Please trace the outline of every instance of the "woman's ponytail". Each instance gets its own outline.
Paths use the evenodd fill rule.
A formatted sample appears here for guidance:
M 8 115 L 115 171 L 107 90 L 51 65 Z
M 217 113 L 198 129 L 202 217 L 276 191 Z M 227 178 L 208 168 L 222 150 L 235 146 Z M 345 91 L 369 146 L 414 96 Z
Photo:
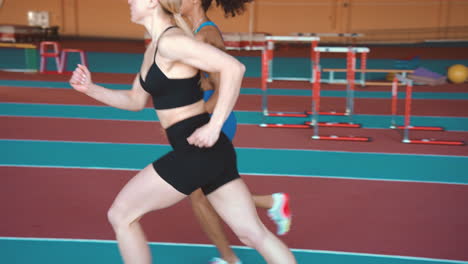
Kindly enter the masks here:
M 186 34 L 190 36 L 194 36 L 192 29 L 189 26 L 185 20 L 180 13 L 181 6 L 183 0 L 159 0 L 159 4 L 160 3 L 163 10 L 168 14 L 173 16 L 175 21 L 176 25 L 183 30 Z

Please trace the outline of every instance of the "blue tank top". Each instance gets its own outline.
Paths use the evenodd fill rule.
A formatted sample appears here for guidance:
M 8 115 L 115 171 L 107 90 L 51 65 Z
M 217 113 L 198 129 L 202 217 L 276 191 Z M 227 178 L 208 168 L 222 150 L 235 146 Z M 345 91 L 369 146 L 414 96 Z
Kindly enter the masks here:
M 219 29 L 215 23 L 211 21 L 207 21 L 203 23 L 194 31 L 194 34 L 197 34 L 203 27 L 208 26 L 213 26 L 217 28 L 219 31 Z
M 201 29 L 207 26 L 213 26 L 220 32 L 221 36 L 222 36 L 221 32 L 215 23 L 211 21 L 206 21 L 201 24 L 200 25 L 194 32 L 194 34 L 195 34 L 199 33 Z M 203 73 L 205 77 L 209 77 L 209 73 L 205 72 Z
M 203 98 L 203 92 L 200 85 L 200 76 L 199 72 L 194 76 L 189 78 L 173 79 L 168 78 L 160 69 L 156 63 L 155 59 L 157 52 L 157 47 L 156 49 L 152 64 L 147 73 L 145 81 L 140 75 L 139 80 L 142 88 L 152 96 L 154 108 L 157 109 L 167 109 L 179 107 L 192 104 L 199 101 Z M 159 38 L 160 39 L 165 32 L 170 29 L 176 26 L 171 26 L 164 31 Z

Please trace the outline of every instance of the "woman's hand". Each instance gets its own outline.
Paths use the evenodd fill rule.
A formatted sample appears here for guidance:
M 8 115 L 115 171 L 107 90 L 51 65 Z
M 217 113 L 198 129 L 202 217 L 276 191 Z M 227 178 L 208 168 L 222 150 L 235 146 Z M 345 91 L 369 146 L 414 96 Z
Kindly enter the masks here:
M 206 147 L 212 147 L 217 141 L 219 137 L 220 133 L 220 129 L 217 129 L 209 123 L 195 130 L 187 139 L 188 143 L 190 144 L 201 148 Z
M 90 86 L 92 85 L 91 74 L 87 68 L 86 66 L 78 64 L 77 67 L 73 73 L 71 78 L 69 82 L 72 87 L 76 90 L 80 92 L 85 93 L 89 90 Z

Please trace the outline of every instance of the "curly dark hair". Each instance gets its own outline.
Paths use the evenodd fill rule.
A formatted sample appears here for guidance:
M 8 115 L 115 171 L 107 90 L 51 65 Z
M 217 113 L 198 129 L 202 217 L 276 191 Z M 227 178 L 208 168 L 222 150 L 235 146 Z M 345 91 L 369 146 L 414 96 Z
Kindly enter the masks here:
M 252 0 L 215 0 L 217 6 L 222 7 L 224 11 L 225 17 L 230 17 L 228 16 L 234 17 L 241 14 L 245 11 L 245 4 L 254 1 Z M 205 12 L 208 10 L 211 5 L 213 1 L 214 0 L 202 0 L 202 6 Z

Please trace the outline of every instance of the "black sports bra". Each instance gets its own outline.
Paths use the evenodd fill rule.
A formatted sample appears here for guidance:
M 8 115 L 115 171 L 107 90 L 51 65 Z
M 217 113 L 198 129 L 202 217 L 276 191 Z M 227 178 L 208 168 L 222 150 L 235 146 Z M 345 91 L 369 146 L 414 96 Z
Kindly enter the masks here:
M 192 104 L 202 99 L 203 97 L 203 92 L 200 86 L 200 76 L 199 71 L 195 76 L 188 78 L 174 79 L 170 79 L 161 71 L 156 62 L 157 46 L 153 60 L 153 62 L 146 75 L 146 80 L 143 80 L 140 73 L 140 83 L 144 90 L 152 96 L 153 100 L 154 109 L 167 109 L 179 107 Z M 172 26 L 165 29 L 158 39 L 158 43 L 164 33 L 175 26 Z

